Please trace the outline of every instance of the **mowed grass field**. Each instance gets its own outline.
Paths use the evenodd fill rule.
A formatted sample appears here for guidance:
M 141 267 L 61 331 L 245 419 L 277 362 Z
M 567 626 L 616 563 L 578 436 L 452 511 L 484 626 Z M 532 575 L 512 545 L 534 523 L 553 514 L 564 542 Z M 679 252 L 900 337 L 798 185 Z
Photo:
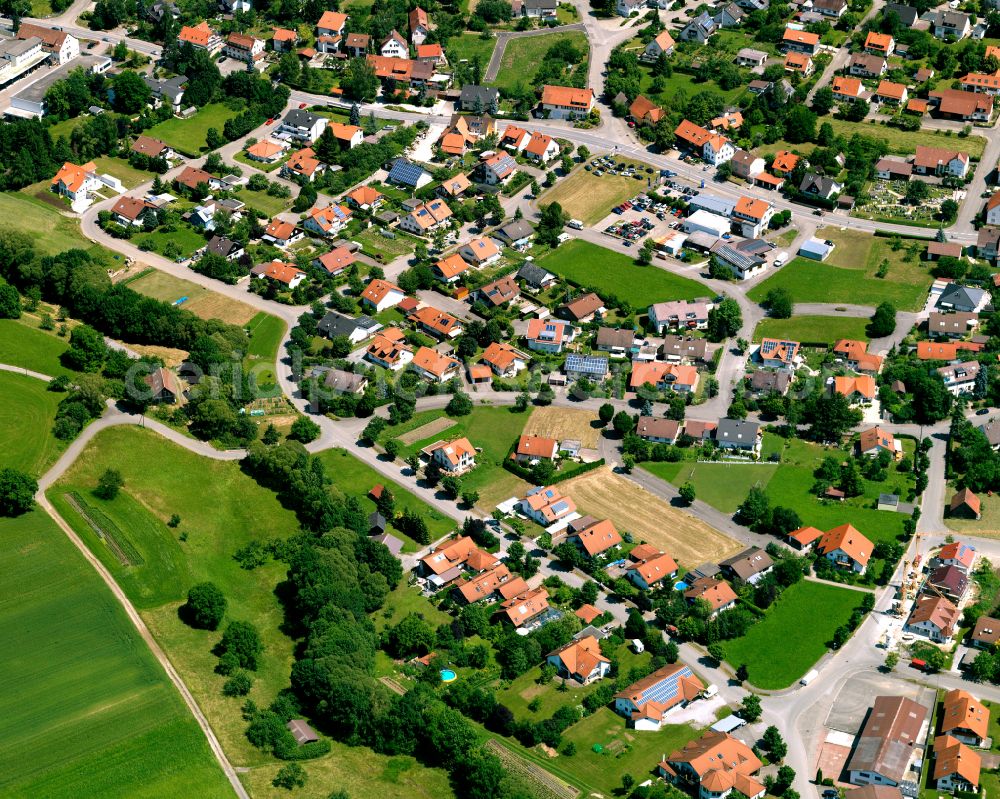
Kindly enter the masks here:
M 863 599 L 863 592 L 802 580 L 786 590 L 777 602 L 768 609 L 763 619 L 751 627 L 746 635 L 723 643 L 726 660 L 735 667 L 746 663 L 750 682 L 758 688 L 767 689 L 785 688 L 804 675 L 826 651 L 826 643 L 833 638 L 834 631 L 848 620 L 853 610 Z
M 890 467 L 885 482 L 863 481 L 865 494 L 839 502 L 822 500 L 811 491 L 816 479 L 814 473 L 826 455 L 843 460 L 848 456 L 848 450 L 822 446 L 797 439 L 790 439 L 782 450 L 779 443 L 765 433 L 765 452 L 771 444 L 781 450 L 781 463 L 759 465 L 681 462 L 677 463 L 644 463 L 644 469 L 678 486 L 690 481 L 695 488 L 697 497 L 726 513 L 734 513 L 753 485 L 758 485 L 766 490 L 772 507 L 779 506 L 791 508 L 797 512 L 803 524 L 825 530 L 844 523 L 851 523 L 874 542 L 894 540 L 901 532 L 905 514 L 875 510 L 875 503 L 880 493 L 897 493 L 906 502 L 906 491 L 912 484 L 911 477 Z M 914 447 L 913 439 L 902 438 L 904 452 L 912 458 Z
M 70 374 L 72 371 L 62 366 L 60 357 L 68 348 L 67 339 L 58 337 L 54 332 L 43 331 L 30 324 L 26 316 L 20 320 L 0 319 L 0 363 L 16 366 L 49 375 Z
M 285 566 L 272 561 L 250 571 L 241 568 L 233 553 L 250 542 L 287 538 L 299 529 L 293 513 L 281 507 L 275 495 L 242 473 L 237 463 L 212 460 L 198 456 L 144 429 L 119 427 L 105 430 L 93 439 L 69 471 L 47 492 L 52 502 L 114 576 L 141 613 L 202 707 L 233 762 L 250 765 L 268 762 L 246 739 L 239 709 L 242 700 L 221 696 L 223 677 L 212 672 L 217 660 L 211 652 L 221 633 L 191 629 L 177 618 L 177 609 L 193 584 L 208 580 L 218 585 L 228 599 L 227 618 L 253 622 L 260 632 L 266 650 L 250 696 L 262 706 L 272 701 L 278 690 L 287 685 L 293 643 L 280 631 L 283 614 L 273 590 L 285 575 Z M 143 560 L 143 564 L 124 567 L 71 506 L 66 495 L 74 491 L 90 506 L 101 512 L 119 528 Z M 123 475 L 125 487 L 113 501 L 100 500 L 91 493 L 101 472 L 112 466 Z M 166 523 L 175 512 L 181 519 L 178 528 L 170 529 Z
M 173 276 L 156 269 L 128 282 L 128 287 L 140 293 L 168 303 L 175 303 L 179 298 L 188 297 L 180 306 L 205 319 L 215 318 L 236 325 L 245 325 L 255 318 L 258 312 L 253 307 L 210 290 L 199 285 Z
M 797 257 L 766 280 L 754 287 L 747 295 L 754 301 L 762 301 L 773 287 L 787 288 L 795 302 L 857 303 L 874 306 L 883 301 L 890 301 L 900 310 L 918 310 L 924 305 L 932 278 L 925 266 L 918 261 L 904 262 L 905 249 L 893 253 L 888 239 L 878 238 L 857 231 L 823 228 L 816 233 L 818 238 L 834 241 L 837 245 L 825 263 Z M 884 259 L 890 264 L 886 278 L 876 278 L 875 274 Z
M 739 543 L 685 512 L 672 507 L 668 503 L 646 491 L 635 483 L 603 467 L 559 484 L 563 493 L 573 498 L 581 514 L 589 514 L 599 518 L 610 518 L 621 533 L 630 532 L 637 542 L 644 541 L 657 546 L 687 568 L 693 568 L 707 561 L 716 562 L 742 549 Z
M 492 36 L 485 40 L 481 38 L 480 34 L 471 32 L 465 32 L 448 39 L 446 54 L 449 61 L 453 65 L 463 61 L 471 63 L 478 54 L 483 71 L 485 70 L 490 60 L 496 45 L 496 39 Z
M 4 442 L 0 450 L 0 466 L 14 468 L 38 477 L 57 458 L 65 444 L 52 436 L 51 430 L 59 401 L 66 395 L 48 391 L 45 383 L 35 378 L 0 370 L 0 441 Z
M 558 201 L 568 217 L 577 219 L 588 225 L 593 225 L 611 213 L 612 208 L 644 191 L 646 187 L 646 181 L 620 175 L 603 174 L 598 176 L 580 166 L 568 176 L 563 178 L 541 196 L 539 200 L 543 205 Z M 615 158 L 616 162 L 625 161 L 639 167 L 643 175 L 647 165 L 630 159 L 621 159 Z
M 206 136 L 209 128 L 214 128 L 221 134 L 226 121 L 236 116 L 238 112 L 231 110 L 221 103 L 212 103 L 203 107 L 192 117 L 188 119 L 172 118 L 159 123 L 146 131 L 147 135 L 162 140 L 175 149 L 189 155 L 196 156 L 206 147 Z
M 100 174 L 107 173 L 119 179 L 127 189 L 132 189 L 155 178 L 155 173 L 149 171 L 137 169 L 130 164 L 126 159 L 107 156 L 101 156 L 93 160 Z
M 765 337 L 788 339 L 811 344 L 826 344 L 831 345 L 840 339 L 868 340 L 865 330 L 869 320 L 864 318 L 803 315 L 784 319 L 764 318 L 754 330 L 754 341 L 758 342 Z
M 699 463 L 694 461 L 666 462 L 650 462 L 642 463 L 642 468 L 657 476 L 678 486 L 689 482 L 694 486 L 697 498 L 720 510 L 729 513 L 735 512 L 752 487 L 766 488 L 778 468 L 777 464 L 751 464 Z
M 378 472 L 345 450 L 336 448 L 322 451 L 318 455 L 332 478 L 337 489 L 346 495 L 360 495 L 367 512 L 376 510 L 374 502 L 366 495 L 375 484 L 382 484 L 392 492 L 398 513 L 408 509 L 419 513 L 425 518 L 433 540 L 442 537 L 456 528 L 457 524 L 454 520 L 436 511 L 411 492 L 398 484 L 388 480 Z M 393 528 L 390 533 L 405 541 L 404 552 L 414 552 L 422 546 Z
M 530 484 L 502 468 L 502 462 L 521 433 L 527 420 L 527 414 L 512 413 L 509 407 L 488 407 L 478 406 L 467 416 L 455 418 L 456 424 L 443 431 L 405 446 L 400 452 L 400 460 L 439 440 L 451 441 L 466 436 L 474 447 L 483 448 L 476 456 L 477 467 L 461 477 L 463 490 L 474 490 L 480 493 L 480 506 L 487 511 L 492 510 L 496 504 L 512 496 L 523 496 Z M 444 410 L 432 410 L 415 414 L 410 421 L 395 428 L 388 427 L 382 437 L 383 441 L 406 433 L 445 415 Z
M 538 260 L 539 265 L 579 285 L 617 296 L 640 310 L 655 302 L 706 297 L 712 296 L 713 292 L 700 282 L 673 274 L 652 265 L 644 267 L 636 265 L 629 256 L 580 240 L 570 240 Z
M 81 234 L 78 221 L 62 214 L 56 207 L 31 196 L 30 190 L 47 191 L 49 182 L 44 182 L 20 192 L 0 192 L 0 226 L 16 230 L 29 236 L 38 252 L 45 255 L 54 255 L 73 248 L 88 249 L 94 245 Z M 65 210 L 68 214 L 70 210 L 66 204 Z
M 544 406 L 533 408 L 523 433 L 554 438 L 558 440 L 573 439 L 580 441 L 585 448 L 597 448 L 603 427 L 597 416 L 589 411 Z
M 501 59 L 499 71 L 495 80 L 488 82 L 501 88 L 501 95 L 505 95 L 504 89 L 509 89 L 521 84 L 530 85 L 547 51 L 554 45 L 563 41 L 569 41 L 578 49 L 588 54 L 576 68 L 581 69 L 586 73 L 589 56 L 589 48 L 586 32 L 575 30 L 528 37 L 516 38 L 508 41 Z M 485 61 L 483 65 L 485 71 L 486 65 Z
M 233 794 L 190 713 L 108 589 L 56 525 L 39 510 L 15 519 L 0 519 L 0 636 L 5 643 L 0 669 L 4 690 L 0 699 L 0 795 L 14 797 L 163 797 L 174 796 L 229 797 Z

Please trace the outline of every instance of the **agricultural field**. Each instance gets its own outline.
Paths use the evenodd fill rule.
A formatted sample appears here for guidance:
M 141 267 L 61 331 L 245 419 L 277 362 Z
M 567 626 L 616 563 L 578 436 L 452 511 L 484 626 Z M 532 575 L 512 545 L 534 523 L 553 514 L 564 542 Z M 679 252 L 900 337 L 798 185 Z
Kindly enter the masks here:
M 50 434 L 59 402 L 66 395 L 48 391 L 45 383 L 35 378 L 0 370 L 0 439 L 3 443 L 0 453 L 0 467 L 11 467 L 38 477 L 54 462 L 66 444 Z
M 190 156 L 198 156 L 206 146 L 206 136 L 209 128 L 215 128 L 221 135 L 225 122 L 239 114 L 222 103 L 212 103 L 203 107 L 192 117 L 188 119 L 172 118 L 159 123 L 145 132 L 148 136 L 164 141 L 176 150 Z
M 288 537 L 299 529 L 294 514 L 281 506 L 275 495 L 244 475 L 237 463 L 212 460 L 198 456 L 148 431 L 130 427 L 106 429 L 93 439 L 76 462 L 48 493 L 50 500 L 121 585 L 183 677 L 218 734 L 230 758 L 240 765 L 264 763 L 269 759 L 245 740 L 239 709 L 242 700 L 221 696 L 224 678 L 213 671 L 217 659 L 210 653 L 220 633 L 192 629 L 180 621 L 176 612 L 191 585 L 211 579 L 229 599 L 228 618 L 252 621 L 260 631 L 265 650 L 250 697 L 263 706 L 287 683 L 292 656 L 292 641 L 281 632 L 283 613 L 272 589 L 284 578 L 285 566 L 272 560 L 252 570 L 243 570 L 232 555 L 251 541 Z M 91 492 L 100 474 L 110 466 L 120 471 L 126 484 L 115 500 L 101 500 Z M 181 520 L 173 529 L 166 524 L 175 513 Z M 96 536 L 94 525 L 105 535 L 105 541 Z
M 754 331 L 754 342 L 758 342 L 765 337 L 788 339 L 810 344 L 822 344 L 831 346 L 839 339 L 850 339 L 867 341 L 866 328 L 869 320 L 865 318 L 849 317 L 817 316 L 804 315 L 783 319 L 766 318 L 760 321 Z
M 346 495 L 354 494 L 362 497 L 367 512 L 375 510 L 374 502 L 366 497 L 373 485 L 380 484 L 388 487 L 393 493 L 396 507 L 400 512 L 407 509 L 419 512 L 427 523 L 432 539 L 443 537 L 455 529 L 457 523 L 428 505 L 421 499 L 400 485 L 393 483 L 371 467 L 345 450 L 336 448 L 323 451 L 317 454 L 332 478 L 337 489 Z M 393 528 L 392 534 L 404 540 L 404 552 L 416 552 L 421 546 Z
M 474 407 L 470 415 L 456 418 L 456 424 L 439 435 L 435 434 L 403 447 L 399 457 L 403 459 L 440 439 L 445 440 L 467 437 L 474 446 L 483 449 L 477 456 L 477 468 L 461 477 L 463 490 L 477 490 L 480 495 L 480 507 L 490 511 L 497 503 L 515 495 L 522 497 L 529 484 L 502 468 L 502 462 L 522 431 L 526 421 L 526 415 L 512 412 L 509 407 Z M 432 410 L 415 414 L 410 421 L 395 428 L 389 426 L 383 434 L 382 440 L 402 435 L 444 415 L 444 410 Z
M 179 306 L 204 319 L 214 318 L 233 324 L 242 326 L 248 324 L 256 317 L 258 312 L 250 306 L 198 285 L 157 270 L 151 270 L 128 281 L 128 287 L 140 293 L 171 304 L 183 297 L 188 298 Z
M 875 306 L 883 301 L 890 301 L 900 310 L 918 310 L 923 307 L 932 278 L 918 259 L 904 260 L 908 255 L 904 247 L 894 253 L 889 239 L 877 238 L 858 231 L 824 228 L 817 231 L 817 237 L 835 241 L 836 247 L 824 263 L 798 257 L 748 292 L 749 299 L 762 301 L 770 289 L 780 287 L 788 290 L 796 302 L 859 303 Z M 875 275 L 883 261 L 889 261 L 888 277 L 878 279 Z
M 707 561 L 716 562 L 742 549 L 737 542 L 687 513 L 674 508 L 628 479 L 612 472 L 609 467 L 602 467 L 559 484 L 563 493 L 573 498 L 580 512 L 600 518 L 610 518 L 620 532 L 631 532 L 637 542 L 647 542 L 669 553 L 682 565 L 691 568 Z
M 569 41 L 578 49 L 588 54 L 575 68 L 580 69 L 586 74 L 589 62 L 589 45 L 586 34 L 582 31 L 574 30 L 530 37 L 524 37 L 509 40 L 502 56 L 499 71 L 495 80 L 488 82 L 501 89 L 502 96 L 510 89 L 520 84 L 530 85 L 538 66 L 542 62 L 547 51 L 554 45 L 563 41 Z
M 775 604 L 767 610 L 763 619 L 751 627 L 744 637 L 723 642 L 726 660 L 735 667 L 746 663 L 750 682 L 759 689 L 784 689 L 804 675 L 826 651 L 826 643 L 831 640 L 836 629 L 847 622 L 852 612 L 862 601 L 863 594 L 859 591 L 803 580 L 786 590 Z M 823 608 L 822 613 L 817 613 L 817 608 Z
M 569 439 L 581 441 L 583 448 L 597 449 L 604 426 L 596 416 L 590 411 L 545 406 L 533 408 L 523 433 L 564 440 Z
M 705 297 L 712 296 L 712 291 L 700 282 L 676 275 L 651 265 L 646 267 L 638 266 L 626 255 L 580 240 L 571 240 L 539 259 L 539 265 L 581 286 L 598 290 L 609 295 L 613 294 L 636 308 L 643 309 L 653 302 Z
M 60 357 L 68 348 L 67 339 L 58 337 L 54 332 L 43 331 L 29 324 L 28 317 L 18 320 L 0 319 L 0 363 L 17 366 L 49 375 L 71 374 L 71 370 L 62 366 Z
M 198 726 L 111 593 L 58 527 L 39 510 L 15 519 L 0 519 L 0 536 L 5 543 L 0 554 L 0 636 L 9 644 L 4 658 L 0 659 L 0 676 L 6 689 L 0 699 L 0 793 L 5 796 L 78 797 L 232 796 L 232 790 L 216 763 Z
M 588 226 L 597 223 L 611 213 L 612 208 L 644 191 L 646 187 L 646 181 L 622 175 L 603 174 L 598 176 L 580 166 L 568 176 L 560 180 L 540 197 L 540 203 L 559 202 L 568 217 L 578 219 Z M 633 160 L 616 158 L 616 163 L 626 162 L 636 166 L 644 177 L 647 165 Z

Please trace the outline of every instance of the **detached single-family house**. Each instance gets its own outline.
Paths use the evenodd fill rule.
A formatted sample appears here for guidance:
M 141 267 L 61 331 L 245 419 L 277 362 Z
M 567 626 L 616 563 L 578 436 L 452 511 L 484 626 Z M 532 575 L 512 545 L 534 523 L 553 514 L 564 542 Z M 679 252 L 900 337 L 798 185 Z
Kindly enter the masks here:
M 934 762 L 932 776 L 937 790 L 952 793 L 962 792 L 976 795 L 979 790 L 982 764 L 980 755 L 957 738 L 948 734 L 942 734 L 935 738 L 933 746 Z
M 404 291 L 394 284 L 382 279 L 373 279 L 361 293 L 361 302 L 364 307 L 374 310 L 375 313 L 379 313 L 400 303 L 406 295 Z
M 565 496 L 554 486 L 532 488 L 528 491 L 525 497 L 517 503 L 517 510 L 541 526 L 546 527 L 576 512 L 576 505 L 570 497 Z
M 385 329 L 375 336 L 366 351 L 365 358 L 374 364 L 393 371 L 398 371 L 406 367 L 413 360 L 413 350 L 405 344 L 405 334 L 396 327 Z
M 904 627 L 904 631 L 927 637 L 934 642 L 949 644 L 955 632 L 958 628 L 961 617 L 961 613 L 951 601 L 942 597 L 925 595 L 918 598 Z
M 575 88 L 549 85 L 545 85 L 542 90 L 541 103 L 541 108 L 551 119 L 573 119 L 588 116 L 592 109 L 595 101 L 593 89 L 587 88 Z
M 688 743 L 682 748 L 666 756 L 657 768 L 658 775 L 677 788 L 693 792 L 695 796 L 716 799 L 724 799 L 735 791 L 749 799 L 759 799 L 765 795 L 766 789 L 759 779 L 755 778 L 763 764 L 748 745 L 725 732 L 708 730 L 699 738 Z
M 276 217 L 269 222 L 265 229 L 262 240 L 271 243 L 275 246 L 282 249 L 287 247 L 291 244 L 302 239 L 304 234 L 292 223 Z
M 929 15 L 933 35 L 937 38 L 942 39 L 952 38 L 956 40 L 963 40 L 971 31 L 971 21 L 968 15 L 949 9 L 937 11 Z
M 490 367 L 494 374 L 503 378 L 513 378 L 527 367 L 531 357 L 505 342 L 494 342 L 487 347 L 480 358 L 481 362 Z
M 695 42 L 699 44 L 704 44 L 718 31 L 719 27 L 716 21 L 707 11 L 703 11 L 700 15 L 690 20 L 679 32 L 678 37 L 681 41 Z
M 156 211 L 156 206 L 144 199 L 136 197 L 122 196 L 116 202 L 111 211 L 114 221 L 123 226 L 142 226 L 148 213 Z
M 568 643 L 548 654 L 546 659 L 549 664 L 555 667 L 558 675 L 564 679 L 573 680 L 582 685 L 586 685 L 601 679 L 610 672 L 612 662 L 601 654 L 599 642 L 594 636 L 588 635 Z
M 944 148 L 929 147 L 918 145 L 915 149 L 915 154 L 913 160 L 914 174 L 921 175 L 951 176 L 964 178 L 969 170 L 970 158 L 966 152 L 948 150 Z
M 689 587 L 684 592 L 684 596 L 690 605 L 700 600 L 708 603 L 710 610 L 709 619 L 715 618 L 718 614 L 736 606 L 738 598 L 731 586 L 726 581 L 711 577 L 700 577 L 689 583 Z
M 946 389 L 955 396 L 973 393 L 981 367 L 979 361 L 970 361 L 946 365 L 935 370 L 943 378 Z
M 342 205 L 332 204 L 323 208 L 315 207 L 309 211 L 302 224 L 305 229 L 320 236 L 331 237 L 336 235 L 347 226 L 352 216 L 351 210 Z
M 295 108 L 287 112 L 281 122 L 279 132 L 301 142 L 316 142 L 329 123 L 329 119 L 301 109 Z
M 687 665 L 678 662 L 660 668 L 614 696 L 614 711 L 626 718 L 630 726 L 637 730 L 658 731 L 663 723 L 668 723 L 666 717 L 674 707 L 684 707 L 700 695 L 705 687 Z
M 811 56 L 815 55 L 819 47 L 819 38 L 818 34 L 790 28 L 785 29 L 782 39 L 782 45 L 786 51 L 795 51 L 804 53 Z
M 283 284 L 290 289 L 294 289 L 307 278 L 307 274 L 293 265 L 276 259 L 268 263 L 259 264 L 251 269 L 251 275 L 258 279 L 269 279 Z
M 95 191 L 103 185 L 97 175 L 96 163 L 89 162 L 80 166 L 66 161 L 51 181 L 51 188 L 56 193 L 67 197 L 72 201 L 79 199 L 88 199 L 90 194 Z
M 733 556 L 718 563 L 723 575 L 729 579 L 739 583 L 755 585 L 774 568 L 774 563 L 770 556 L 765 552 L 757 547 L 751 547 Z
M 823 534 L 816 546 L 817 552 L 838 567 L 852 570 L 860 574 L 864 573 L 871 557 L 874 546 L 871 541 L 850 524 L 844 524 L 833 528 Z
M 492 239 L 482 238 L 475 238 L 459 247 L 458 252 L 470 265 L 481 268 L 492 265 L 501 258 L 501 252 Z
M 530 319 L 525 339 L 530 350 L 554 354 L 561 353 L 566 345 L 575 338 L 575 330 L 571 325 L 563 321 L 544 319 Z
M 464 473 L 474 468 L 476 464 L 475 457 L 477 452 L 467 438 L 461 438 L 448 442 L 441 442 L 434 445 L 428 450 L 430 458 L 445 472 L 455 475 Z
M 626 577 L 642 590 L 652 590 L 660 586 L 664 580 L 670 580 L 677 576 L 679 568 L 673 558 L 661 551 L 651 556 L 637 561 L 626 569 Z
M 558 443 L 556 439 L 528 434 L 520 435 L 514 454 L 515 459 L 519 462 L 532 464 L 542 460 L 555 460 L 558 454 Z
M 413 356 L 410 366 L 418 375 L 431 382 L 444 383 L 461 374 L 462 363 L 453 357 L 443 355 L 428 347 L 420 347 Z
M 654 39 L 649 42 L 644 51 L 644 59 L 654 61 L 663 53 L 670 55 L 674 52 L 675 41 L 669 32 L 664 30 L 659 33 Z

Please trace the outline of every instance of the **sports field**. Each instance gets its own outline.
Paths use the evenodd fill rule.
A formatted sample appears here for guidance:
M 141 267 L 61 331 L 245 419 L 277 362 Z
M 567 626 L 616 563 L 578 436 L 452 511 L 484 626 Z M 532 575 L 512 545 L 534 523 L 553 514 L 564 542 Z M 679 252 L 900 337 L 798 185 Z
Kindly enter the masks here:
M 172 304 L 183 297 L 188 298 L 179 306 L 205 319 L 215 318 L 236 325 L 245 325 L 257 316 L 257 310 L 246 304 L 210 290 L 204 287 L 157 270 L 153 270 L 144 275 L 128 282 L 128 287 L 140 293 Z
M 568 217 L 577 219 L 588 225 L 593 225 L 611 213 L 612 208 L 644 191 L 646 187 L 646 181 L 620 175 L 603 174 L 598 176 L 580 166 L 570 175 L 558 181 L 555 186 L 541 195 L 539 202 L 543 205 L 558 201 Z M 635 165 L 644 173 L 646 165 L 631 159 L 623 159 L 615 158 L 616 162 L 624 161 Z
M 854 608 L 862 602 L 863 594 L 858 591 L 803 580 L 787 589 L 760 622 L 752 626 L 746 635 L 723 643 L 727 661 L 735 667 L 746 663 L 750 682 L 758 688 L 767 689 L 785 688 L 806 673 L 823 654 L 836 629 L 848 620 Z
M 600 518 L 610 518 L 620 533 L 631 532 L 637 542 L 644 541 L 656 546 L 668 553 L 681 565 L 692 568 L 707 561 L 716 562 L 742 549 L 740 544 L 687 513 L 675 508 L 624 477 L 613 473 L 607 466 L 561 483 L 560 490 L 574 500 L 580 512 Z
M 654 302 L 709 297 L 714 294 L 708 287 L 697 281 L 670 273 L 653 265 L 643 267 L 635 264 L 631 257 L 578 239 L 569 241 L 539 259 L 539 265 L 584 287 L 619 297 L 638 309 L 644 309 Z
M 12 467 L 38 477 L 56 458 L 65 445 L 52 435 L 51 430 L 59 401 L 66 395 L 48 391 L 45 383 L 35 378 L 0 370 L 0 441 L 4 442 L 0 450 L 0 467 Z
M 0 660 L 0 679 L 5 687 L 0 698 L 0 795 L 14 797 L 164 797 L 171 796 L 232 797 L 232 791 L 189 712 L 105 585 L 54 523 L 39 511 L 14 519 L 0 519 L 0 597 L 0 637 L 4 642 L 4 655 Z

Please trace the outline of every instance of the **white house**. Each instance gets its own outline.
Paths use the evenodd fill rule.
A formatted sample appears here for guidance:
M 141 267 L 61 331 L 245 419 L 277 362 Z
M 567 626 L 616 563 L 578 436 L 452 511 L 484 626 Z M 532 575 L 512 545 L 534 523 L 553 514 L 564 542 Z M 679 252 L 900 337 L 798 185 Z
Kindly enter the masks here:
M 593 90 L 589 88 L 583 89 L 559 86 L 545 85 L 542 92 L 541 103 L 542 110 L 552 119 L 570 119 L 583 117 L 588 115 L 592 109 L 595 99 Z
M 661 53 L 672 54 L 675 46 L 675 41 L 668 31 L 661 31 L 646 47 L 644 53 L 645 59 L 655 61 Z
M 637 14 L 646 7 L 645 0 L 617 0 L 616 9 L 619 16 L 627 18 Z
M 476 467 L 476 451 L 467 438 L 461 438 L 448 442 L 441 442 L 432 446 L 429 452 L 431 459 L 444 471 L 451 474 L 461 474 Z
M 409 54 L 409 50 L 406 40 L 397 31 L 393 30 L 380 45 L 380 53 L 383 57 L 402 58 L 408 58 Z
M 687 665 L 679 662 L 658 669 L 614 696 L 614 710 L 627 719 L 630 726 L 637 730 L 658 731 L 663 723 L 668 723 L 667 713 L 675 707 L 683 707 L 700 695 L 703 685 Z
M 393 284 L 381 279 L 373 279 L 361 294 L 362 306 L 373 310 L 377 313 L 399 304 L 406 295 L 402 289 Z
M 529 320 L 526 340 L 528 348 L 535 351 L 557 354 L 562 352 L 565 345 L 574 339 L 575 330 L 569 323 L 555 320 L 543 319 L 534 319 Z
M 559 144 L 551 137 L 536 132 L 532 134 L 531 138 L 523 151 L 524 155 L 531 160 L 544 164 L 556 157 L 560 151 Z
M 950 643 L 955 632 L 958 628 L 961 614 L 957 607 L 950 601 L 940 596 L 926 595 L 918 598 L 904 627 L 905 631 L 928 638 L 932 641 L 946 644 Z
M 251 36 L 233 32 L 227 38 L 224 50 L 225 55 L 236 60 L 252 64 L 262 58 L 265 45 L 264 41 Z
M 602 655 L 598 641 L 594 636 L 588 635 L 568 643 L 548 654 L 546 659 L 549 664 L 555 667 L 558 675 L 564 679 L 574 680 L 583 686 L 604 678 L 611 670 L 611 661 Z
M 66 64 L 80 55 L 79 39 L 66 32 L 43 27 L 22 21 L 17 33 L 17 38 L 23 41 L 33 38 L 37 38 L 41 40 L 43 50 L 52 54 L 59 65 Z
M 672 579 L 677 575 L 679 567 L 672 557 L 664 553 L 660 553 L 649 558 L 636 562 L 626 570 L 626 576 L 638 587 L 643 590 L 650 590 L 661 585 L 663 581 Z
M 306 230 L 325 237 L 331 237 L 336 235 L 349 223 L 352 216 L 351 210 L 340 204 L 332 204 L 323 208 L 317 207 L 311 209 L 302 225 Z
M 51 187 L 54 192 L 68 198 L 73 201 L 89 199 L 90 193 L 95 191 L 101 187 L 102 183 L 98 177 L 96 163 L 89 162 L 80 166 L 66 161 L 51 181 Z
M 735 154 L 736 150 L 731 141 L 727 138 L 718 134 L 712 134 L 704 144 L 702 154 L 703 160 L 715 167 L 732 159 Z
M 485 267 L 493 264 L 501 258 L 501 251 L 491 239 L 485 238 L 476 238 L 459 247 L 458 252 L 466 262 L 477 267 Z
M 329 123 L 327 118 L 299 109 L 292 109 L 286 113 L 279 128 L 279 133 L 283 133 L 299 141 L 317 141 Z

